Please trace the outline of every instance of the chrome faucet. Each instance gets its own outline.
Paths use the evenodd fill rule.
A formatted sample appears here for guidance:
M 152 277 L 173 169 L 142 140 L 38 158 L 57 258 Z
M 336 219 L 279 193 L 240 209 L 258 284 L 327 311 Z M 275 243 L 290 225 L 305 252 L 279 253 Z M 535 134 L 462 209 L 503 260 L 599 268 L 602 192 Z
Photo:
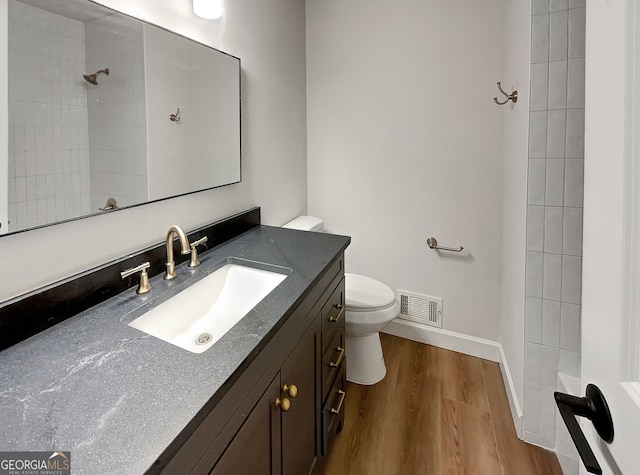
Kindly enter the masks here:
M 190 246 L 186 236 L 181 227 L 177 225 L 173 225 L 169 229 L 166 236 L 166 252 L 167 256 L 166 267 L 166 272 L 164 276 L 164 280 L 171 280 L 176 277 L 175 268 L 175 263 L 173 253 L 173 237 L 174 233 L 179 239 L 181 248 L 181 254 L 185 255 L 190 253 Z

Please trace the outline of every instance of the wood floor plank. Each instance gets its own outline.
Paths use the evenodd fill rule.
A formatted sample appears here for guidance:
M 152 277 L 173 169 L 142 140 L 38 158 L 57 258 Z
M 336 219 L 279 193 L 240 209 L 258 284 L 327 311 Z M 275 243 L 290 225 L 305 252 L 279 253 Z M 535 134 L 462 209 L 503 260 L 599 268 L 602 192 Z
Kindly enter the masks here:
M 386 345 L 386 350 L 395 357 L 387 363 L 387 374 L 381 384 L 374 385 L 367 388 L 371 394 L 376 408 L 373 414 L 377 426 L 371 428 L 369 464 L 370 473 L 393 473 L 404 451 L 403 438 L 407 416 L 405 402 L 407 396 L 408 378 L 406 367 L 412 359 L 412 349 L 396 341 L 391 341 Z M 398 388 L 402 388 L 399 392 Z
M 535 468 L 530 473 L 534 474 L 557 475 L 563 475 L 563 472 L 555 454 L 540 447 L 527 444 L 534 462 L 533 467 Z M 521 472 L 512 472 L 515 473 L 523 473 Z
M 500 474 L 501 470 L 495 440 L 492 429 L 490 413 L 466 404 L 443 397 L 442 404 L 442 421 L 440 433 L 442 449 L 442 461 L 441 474 Z
M 345 426 L 337 438 L 329 457 L 319 465 L 316 474 L 329 475 L 434 475 L 463 474 L 502 475 L 562 475 L 555 454 L 525 443 L 516 437 L 498 364 L 388 335 L 381 335 L 387 368 L 387 375 L 383 381 L 373 386 L 365 386 L 348 383 L 345 405 Z
M 529 452 L 520 442 L 517 437 L 510 413 L 499 367 L 495 362 L 482 361 L 482 367 L 483 375 L 485 379 L 489 404 L 499 457 L 504 475 L 519 472 L 515 470 L 520 466 L 520 472 L 524 475 L 528 472 L 528 468 L 532 462 L 529 458 Z
M 440 469 L 441 440 L 437 438 L 430 438 L 424 437 L 425 429 L 431 427 L 437 427 L 441 426 L 440 390 L 441 383 L 440 372 L 440 355 L 436 348 L 425 345 L 407 345 L 400 339 L 386 339 L 385 351 L 392 348 L 391 343 L 405 347 L 409 353 L 397 367 L 398 377 L 396 394 L 402 393 L 403 422 L 402 427 L 402 445 L 403 451 L 397 465 L 401 473 L 410 473 L 418 467 L 424 473 L 437 473 Z
M 441 350 L 441 371 L 443 376 L 442 381 L 442 396 L 449 399 L 467 404 L 483 410 L 488 411 L 489 409 L 482 373 L 481 360 L 470 356 L 446 350 Z
M 431 437 L 424 437 L 425 428 L 440 426 L 440 397 L 438 352 L 434 348 L 423 345 L 414 346 L 405 344 L 402 339 L 385 339 L 384 350 L 387 357 L 387 375 L 381 383 L 371 386 L 365 386 L 348 383 L 345 416 L 348 422 L 339 436 L 330 457 L 326 461 L 325 474 L 356 474 L 439 473 L 440 439 Z M 418 466 L 420 471 L 412 471 Z
M 508 401 L 499 366 L 497 363 L 482 360 L 482 372 L 484 377 L 499 457 L 504 475 L 535 475 L 539 474 L 562 475 L 561 469 L 555 455 L 541 448 L 525 443 L 517 437 L 511 416 Z

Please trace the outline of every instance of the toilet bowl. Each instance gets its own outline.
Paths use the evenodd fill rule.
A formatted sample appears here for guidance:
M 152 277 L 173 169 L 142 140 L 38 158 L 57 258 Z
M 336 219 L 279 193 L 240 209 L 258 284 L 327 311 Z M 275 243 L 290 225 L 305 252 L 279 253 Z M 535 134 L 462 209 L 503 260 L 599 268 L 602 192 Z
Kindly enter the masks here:
M 369 385 L 374 384 L 382 380 L 386 374 L 386 368 L 380 340 L 379 332 L 399 314 L 400 306 L 393 291 L 386 285 L 374 279 L 362 275 L 346 273 L 345 278 L 345 313 L 347 360 L 347 379 L 355 383 Z
M 380 340 L 379 332 L 399 314 L 400 306 L 393 291 L 386 285 L 372 278 L 356 274 L 345 273 L 345 313 L 346 349 L 347 353 L 346 364 L 346 376 L 349 381 L 365 385 L 372 385 L 382 380 L 386 374 L 386 368 Z M 323 231 L 323 222 L 318 218 L 307 216 L 300 216 L 282 227 L 308 231 Z

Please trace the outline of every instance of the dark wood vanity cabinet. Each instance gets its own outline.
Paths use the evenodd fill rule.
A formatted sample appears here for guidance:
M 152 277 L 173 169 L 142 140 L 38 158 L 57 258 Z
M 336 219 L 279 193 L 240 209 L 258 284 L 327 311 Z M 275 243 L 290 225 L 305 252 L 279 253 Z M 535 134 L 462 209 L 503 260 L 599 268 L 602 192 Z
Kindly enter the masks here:
M 316 456 L 316 440 L 314 428 L 316 424 L 315 391 L 315 361 L 318 333 L 316 324 L 312 324 L 268 386 L 224 452 L 211 471 L 211 475 L 245 474 L 250 475 L 269 475 L 282 474 L 291 475 L 308 473 L 314 464 Z
M 318 459 L 327 455 L 332 438 L 343 425 L 345 352 L 344 341 L 344 268 L 342 255 L 333 261 L 304 300 L 252 362 L 163 469 L 162 474 L 181 473 L 223 475 L 233 474 L 262 475 L 305 475 L 312 471 Z
M 271 382 L 231 442 L 210 473 L 212 475 L 246 474 L 259 475 L 273 475 L 281 473 L 281 441 L 280 437 L 281 429 L 280 411 L 273 403 L 280 393 L 280 372 Z
M 314 465 L 317 453 L 316 445 L 317 421 L 316 409 L 317 391 L 317 357 L 320 343 L 319 322 L 316 318 L 285 362 L 281 370 L 281 387 L 283 394 L 281 398 L 288 400 L 290 405 L 288 411 L 281 413 L 282 427 L 282 475 L 307 474 Z M 287 393 L 294 386 L 296 391 L 295 397 L 291 398 Z

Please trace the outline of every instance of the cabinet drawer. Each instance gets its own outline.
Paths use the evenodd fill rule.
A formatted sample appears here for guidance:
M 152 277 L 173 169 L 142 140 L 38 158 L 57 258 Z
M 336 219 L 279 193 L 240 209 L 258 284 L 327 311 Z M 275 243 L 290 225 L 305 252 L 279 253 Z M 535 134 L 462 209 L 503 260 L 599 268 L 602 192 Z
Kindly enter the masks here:
M 324 354 L 328 349 L 331 342 L 338 331 L 344 331 L 345 322 L 345 283 L 343 278 L 332 293 L 322 308 L 322 313 L 321 317 L 322 321 L 321 327 L 322 337 L 322 353 Z
M 345 354 L 345 344 L 344 331 L 337 331 L 328 348 L 323 355 L 322 362 L 322 396 L 321 400 L 324 403 L 328 395 L 336 376 L 344 364 Z
M 346 383 L 346 364 L 343 363 L 332 387 L 328 399 L 323 407 L 322 416 L 322 455 L 327 456 L 330 450 L 332 444 L 337 434 L 341 431 L 344 424 L 345 417 Z

